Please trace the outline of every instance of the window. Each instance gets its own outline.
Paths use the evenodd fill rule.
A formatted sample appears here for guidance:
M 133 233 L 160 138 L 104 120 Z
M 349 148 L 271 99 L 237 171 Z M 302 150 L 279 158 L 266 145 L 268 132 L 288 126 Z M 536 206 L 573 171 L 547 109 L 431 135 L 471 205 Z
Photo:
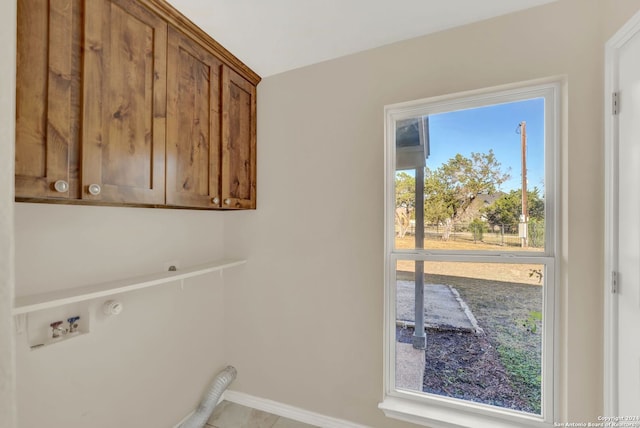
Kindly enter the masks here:
M 387 106 L 385 110 L 386 179 L 385 196 L 385 394 L 381 407 L 388 416 L 432 426 L 550 426 L 554 419 L 554 313 L 558 219 L 557 204 L 558 113 L 560 84 L 552 83 L 487 90 Z

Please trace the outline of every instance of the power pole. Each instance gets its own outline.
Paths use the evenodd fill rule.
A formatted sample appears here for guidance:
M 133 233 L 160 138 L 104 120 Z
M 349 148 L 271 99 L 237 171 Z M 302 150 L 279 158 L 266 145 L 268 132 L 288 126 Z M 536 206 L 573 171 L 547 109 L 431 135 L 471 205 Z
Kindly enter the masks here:
M 522 159 L 522 210 L 521 219 L 522 229 L 520 234 L 522 239 L 522 247 L 524 248 L 528 246 L 528 219 L 527 196 L 527 181 L 526 152 L 526 122 L 522 121 L 520 124 Z

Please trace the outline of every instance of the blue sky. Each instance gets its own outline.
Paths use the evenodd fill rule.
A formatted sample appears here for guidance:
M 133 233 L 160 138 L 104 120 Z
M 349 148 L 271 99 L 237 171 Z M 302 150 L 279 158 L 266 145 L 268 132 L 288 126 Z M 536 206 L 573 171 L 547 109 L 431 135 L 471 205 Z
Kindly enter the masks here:
M 506 191 L 521 188 L 521 135 L 516 133 L 519 123 L 526 121 L 527 147 L 527 188 L 530 190 L 536 187 L 543 191 L 544 165 L 544 98 L 528 100 L 466 110 L 429 115 L 430 155 L 427 161 L 427 167 L 434 170 L 458 153 L 470 158 L 471 152 L 487 153 L 492 148 L 496 158 L 502 165 L 503 172 L 509 169 L 510 179 L 501 185 L 501 190 Z

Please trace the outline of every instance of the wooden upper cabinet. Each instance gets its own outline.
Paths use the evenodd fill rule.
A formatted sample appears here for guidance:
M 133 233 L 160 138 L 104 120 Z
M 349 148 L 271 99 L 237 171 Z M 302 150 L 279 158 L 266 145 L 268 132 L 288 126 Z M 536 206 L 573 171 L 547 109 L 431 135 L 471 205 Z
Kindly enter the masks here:
M 225 65 L 222 74 L 222 184 L 222 192 L 223 208 L 256 208 L 256 87 Z
M 17 200 L 93 204 L 184 207 L 210 209 L 256 208 L 256 86 L 261 78 L 163 0 L 18 0 L 17 32 L 15 185 Z
M 134 0 L 87 0 L 85 5 L 82 129 L 82 199 L 127 203 L 164 204 L 166 92 L 166 63 L 167 23 Z
M 17 25 L 18 33 L 17 42 L 16 133 L 15 168 L 15 188 L 17 197 L 52 198 L 77 198 L 78 170 L 72 166 L 77 164 L 78 114 L 71 106 L 79 100 L 79 31 L 79 0 L 22 0 L 18 2 Z
M 168 205 L 205 208 L 220 207 L 221 200 L 219 191 L 220 175 L 220 76 L 222 63 L 208 51 L 170 26 L 168 37 L 168 68 L 167 79 L 168 99 L 167 122 L 167 166 L 166 201 Z

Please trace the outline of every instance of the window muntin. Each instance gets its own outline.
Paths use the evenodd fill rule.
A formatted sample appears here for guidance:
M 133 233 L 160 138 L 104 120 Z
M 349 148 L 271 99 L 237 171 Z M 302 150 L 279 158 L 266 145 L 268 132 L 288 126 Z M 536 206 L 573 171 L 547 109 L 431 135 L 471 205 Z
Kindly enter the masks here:
M 464 412 L 470 410 L 507 419 L 550 422 L 553 418 L 553 357 L 556 233 L 557 213 L 556 194 L 558 100 L 559 84 L 554 83 L 544 85 L 419 101 L 386 107 L 387 180 L 386 185 L 386 227 L 385 242 L 387 257 L 386 272 L 386 397 L 403 397 L 423 401 L 426 406 L 436 406 L 445 409 L 459 407 Z M 530 265 L 531 281 L 540 276 L 538 307 L 528 309 L 528 315 L 511 322 L 513 327 L 533 328 L 538 341 L 535 348 L 541 350 L 534 359 L 539 367 L 539 376 L 530 370 L 525 377 L 535 381 L 539 378 L 540 385 L 530 403 L 526 406 L 457 395 L 453 393 L 439 393 L 416 386 L 420 382 L 407 383 L 401 379 L 405 374 L 399 372 L 398 343 L 416 341 L 407 339 L 402 321 L 397 319 L 399 299 L 399 274 L 403 279 L 404 305 L 415 305 L 415 298 L 406 282 L 416 284 L 415 270 L 424 269 L 423 284 L 433 283 L 437 275 L 455 277 L 455 266 L 474 266 L 475 278 L 467 278 L 457 285 L 485 280 L 478 272 L 481 265 L 493 267 L 494 275 L 506 270 L 515 271 L 517 266 Z M 537 116 L 528 122 L 526 147 L 527 195 L 536 189 L 532 199 L 537 228 L 531 228 L 531 214 L 517 232 L 504 226 L 476 229 L 469 225 L 460 229 L 452 228 L 449 241 L 442 242 L 442 223 L 428 225 L 426 213 L 429 208 L 429 176 L 438 167 L 430 168 L 430 156 L 436 157 L 438 139 L 429 133 L 440 119 L 449 119 L 456 114 L 481 115 L 482 109 L 528 105 L 538 109 Z M 397 208 L 413 208 L 407 219 L 408 229 L 402 240 L 400 236 Z M 487 154 L 479 148 L 491 148 L 498 161 L 503 151 L 515 148 L 479 144 L 466 152 L 466 157 L 471 159 L 471 150 Z M 515 150 L 522 151 L 521 135 L 515 133 L 524 119 L 509 126 L 509 133 L 516 137 Z M 511 197 L 511 209 L 521 185 L 501 186 L 503 194 Z M 402 192 L 415 194 L 413 204 L 402 205 L 398 197 Z M 511 179 L 522 183 L 521 166 L 511 166 Z M 424 231 L 420 236 L 416 212 L 425 212 L 423 219 Z M 413 180 L 406 180 L 398 186 L 398 173 L 407 173 Z M 511 276 L 503 283 L 522 285 Z M 526 246 L 522 245 L 523 226 L 528 240 Z M 510 350 L 501 349 L 506 360 Z M 497 293 L 496 300 L 508 298 Z M 450 275 L 442 275 L 443 268 Z M 423 178 L 424 189 L 419 189 Z M 426 195 L 421 202 L 419 194 Z M 427 329 L 426 347 L 429 342 Z

